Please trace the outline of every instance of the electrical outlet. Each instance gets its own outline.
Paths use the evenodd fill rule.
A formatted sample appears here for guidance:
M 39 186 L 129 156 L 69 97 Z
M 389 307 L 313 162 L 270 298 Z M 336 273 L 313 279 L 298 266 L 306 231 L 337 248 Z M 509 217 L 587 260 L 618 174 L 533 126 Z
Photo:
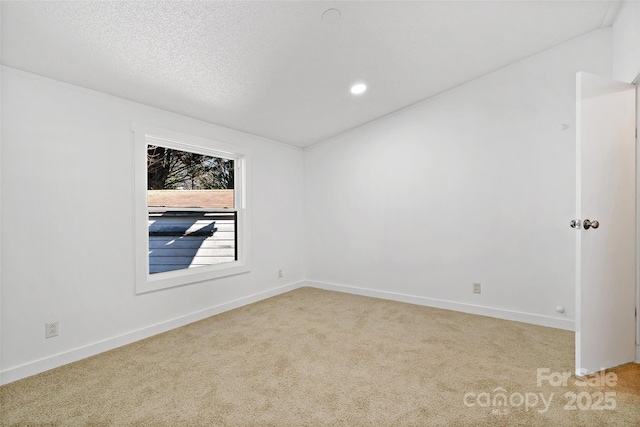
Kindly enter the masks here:
M 280 269 L 278 271 L 278 277 L 281 278 L 283 277 L 283 271 L 284 270 Z
M 481 283 L 478 282 L 473 284 L 473 293 L 480 294 L 481 292 Z
M 53 337 L 58 336 L 58 322 L 56 321 L 57 322 L 46 323 L 45 326 L 45 338 L 49 338 Z

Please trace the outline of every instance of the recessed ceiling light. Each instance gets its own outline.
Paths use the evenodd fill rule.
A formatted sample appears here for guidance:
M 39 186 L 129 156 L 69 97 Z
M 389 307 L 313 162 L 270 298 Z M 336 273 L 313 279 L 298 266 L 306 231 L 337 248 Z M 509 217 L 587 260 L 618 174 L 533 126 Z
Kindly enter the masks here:
M 333 8 L 329 8 L 331 9 L 327 9 L 322 15 L 322 21 L 328 24 L 332 24 L 336 23 L 340 20 L 341 14 L 340 10 Z
M 357 95 L 363 94 L 367 89 L 367 85 L 363 83 L 357 83 L 352 86 L 350 90 L 352 94 Z

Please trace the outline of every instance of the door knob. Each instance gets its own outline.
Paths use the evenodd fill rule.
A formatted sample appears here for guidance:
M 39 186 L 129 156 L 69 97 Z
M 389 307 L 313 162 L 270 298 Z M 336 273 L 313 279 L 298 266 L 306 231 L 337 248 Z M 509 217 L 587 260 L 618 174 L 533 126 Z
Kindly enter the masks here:
M 590 228 L 597 229 L 599 226 L 599 222 L 596 220 L 591 221 L 587 219 L 586 218 L 583 222 L 583 226 L 585 230 L 589 229 Z
M 581 224 L 581 221 L 579 220 L 574 220 L 576 219 L 572 220 L 571 220 L 570 224 L 571 228 L 577 229 L 580 228 Z

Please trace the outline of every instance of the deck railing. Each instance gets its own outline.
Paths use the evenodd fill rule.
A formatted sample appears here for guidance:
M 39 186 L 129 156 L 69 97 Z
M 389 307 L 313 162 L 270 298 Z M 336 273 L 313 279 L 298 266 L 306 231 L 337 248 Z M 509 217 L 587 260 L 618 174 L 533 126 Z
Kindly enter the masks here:
M 228 210 L 182 209 L 149 208 L 149 270 L 150 274 L 235 261 L 238 257 L 237 232 L 237 212 Z

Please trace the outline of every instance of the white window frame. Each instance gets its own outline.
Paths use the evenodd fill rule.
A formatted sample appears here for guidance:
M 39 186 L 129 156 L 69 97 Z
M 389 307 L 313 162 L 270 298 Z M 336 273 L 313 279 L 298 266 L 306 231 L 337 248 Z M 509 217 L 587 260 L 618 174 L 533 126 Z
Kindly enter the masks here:
M 133 122 L 132 127 L 135 137 L 134 169 L 135 173 L 135 212 L 136 294 L 143 293 L 215 279 L 251 271 L 250 258 L 250 211 L 249 206 L 250 196 L 250 150 L 201 137 Z M 147 188 L 147 145 L 154 145 L 216 157 L 222 157 L 234 160 L 234 207 L 237 214 L 237 252 L 238 256 L 236 261 L 151 274 L 149 272 L 149 246 Z

